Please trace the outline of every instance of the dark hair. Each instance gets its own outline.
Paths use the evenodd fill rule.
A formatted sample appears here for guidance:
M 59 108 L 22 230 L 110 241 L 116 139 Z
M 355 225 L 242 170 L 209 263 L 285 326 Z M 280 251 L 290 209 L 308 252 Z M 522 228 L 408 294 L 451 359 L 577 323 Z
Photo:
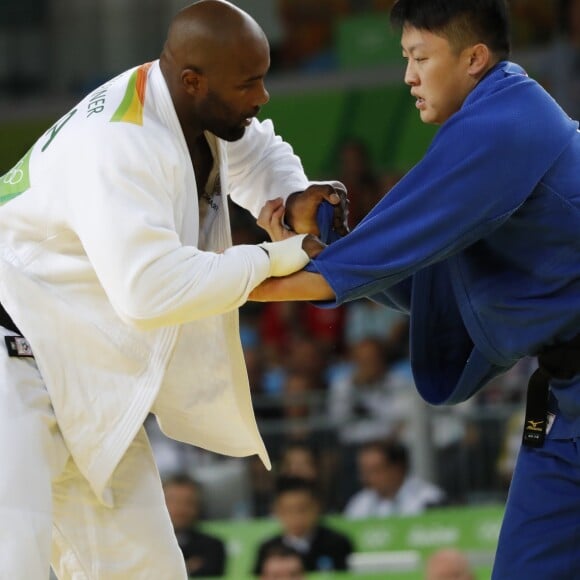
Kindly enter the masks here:
M 283 494 L 293 492 L 303 492 L 309 494 L 315 501 L 320 501 L 318 488 L 315 482 L 299 477 L 291 476 L 281 476 L 276 480 L 275 491 L 275 497 L 278 498 Z
M 303 451 L 311 456 L 317 468 L 320 461 L 320 453 L 318 448 L 305 442 L 298 440 L 290 440 L 285 446 L 282 450 L 280 454 L 280 462 L 282 462 L 290 452 L 295 451 Z
M 201 490 L 200 484 L 188 475 L 184 473 L 176 473 L 169 476 L 163 480 L 163 489 L 173 485 L 178 486 L 187 486 L 192 488 L 199 493 Z
M 359 453 L 367 451 L 378 451 L 385 459 L 389 464 L 401 466 L 405 472 L 408 471 L 409 465 L 409 454 L 405 445 L 397 441 L 373 441 L 360 446 Z
M 511 49 L 510 42 L 510 31 L 508 11 L 506 0 L 396 0 L 390 14 L 390 19 L 393 26 L 397 28 L 409 26 L 445 36 L 455 49 L 462 49 L 471 44 L 481 42 L 487 45 L 492 52 L 501 60 L 508 58 Z
M 267 560 L 274 557 L 287 558 L 297 558 L 300 560 L 303 570 L 305 569 L 305 564 L 303 556 L 296 550 L 280 542 L 281 543 L 276 543 L 267 548 L 263 555 L 262 562 L 260 568 L 260 573 L 263 573 L 264 566 Z

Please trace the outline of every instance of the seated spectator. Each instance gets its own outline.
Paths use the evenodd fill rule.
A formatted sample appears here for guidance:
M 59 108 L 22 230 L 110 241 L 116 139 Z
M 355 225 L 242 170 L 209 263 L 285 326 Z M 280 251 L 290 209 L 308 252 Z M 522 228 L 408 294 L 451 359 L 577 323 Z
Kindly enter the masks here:
M 316 484 L 319 480 L 319 457 L 316 451 L 312 447 L 300 442 L 290 442 L 282 452 L 280 458 L 278 472 L 280 476 L 298 477 L 312 482 Z
M 336 487 L 340 507 L 344 507 L 344 502 L 358 489 L 356 458 L 357 450 L 360 445 L 380 439 L 400 437 L 406 425 L 411 406 L 416 400 L 415 390 L 409 373 L 391 371 L 388 359 L 388 354 L 382 341 L 377 338 L 367 337 L 350 346 L 348 353 L 350 365 L 331 380 L 327 400 L 328 415 L 335 427 L 337 436 L 341 444 L 340 473 Z
M 354 518 L 382 517 L 394 515 L 416 515 L 430 507 L 442 504 L 445 499 L 444 492 L 436 486 L 411 475 L 409 471 L 409 459 L 406 447 L 396 442 L 377 442 L 364 445 L 359 451 L 357 458 L 360 479 L 365 487 L 349 499 L 344 511 L 345 517 Z
M 306 443 L 298 441 L 291 441 L 282 451 L 279 458 L 277 472 L 278 476 L 287 476 L 303 478 L 317 486 L 320 493 L 321 503 L 321 511 L 325 513 L 336 509 L 335 486 L 337 457 L 339 453 L 335 446 L 324 445 L 324 453 L 319 453 L 315 447 Z
M 370 300 L 356 300 L 345 304 L 345 311 L 344 336 L 347 347 L 353 345 L 366 338 L 372 337 L 377 338 L 385 342 L 391 339 L 391 334 L 395 332 L 401 322 L 406 320 L 406 316 L 393 309 L 387 308 Z
M 339 429 L 339 438 L 342 443 L 349 445 L 366 443 L 377 439 L 397 436 L 404 426 L 408 413 L 409 405 L 412 400 L 409 396 L 413 386 L 406 374 L 390 372 L 385 345 L 378 339 L 369 337 L 361 340 L 351 347 L 349 354 L 352 365 L 350 369 L 334 378 L 331 383 L 328 398 L 328 409 L 330 417 Z
M 340 145 L 337 158 L 337 179 L 345 185 L 349 194 L 349 208 L 348 221 L 350 229 L 355 227 L 371 210 L 383 195 L 378 176 L 374 168 L 367 143 L 355 138 L 349 138 Z
M 463 553 L 456 549 L 450 548 L 443 548 L 433 553 L 428 559 L 425 568 L 425 580 L 475 580 L 475 575 L 467 558 Z
M 321 508 L 316 486 L 311 482 L 300 478 L 290 477 L 281 477 L 277 482 L 273 510 L 282 527 L 282 533 L 263 542 L 259 548 L 254 573 L 259 574 L 268 551 L 275 546 L 281 545 L 293 548 L 302 556 L 306 571 L 347 570 L 347 557 L 353 552 L 353 545 L 347 537 L 321 524 L 320 520 Z
M 271 547 L 264 556 L 260 573 L 260 580 L 303 580 L 305 576 L 304 566 L 301 555 L 295 550 L 281 544 Z
M 183 553 L 189 577 L 203 577 L 222 576 L 225 570 L 226 558 L 224 543 L 220 540 L 196 529 L 200 514 L 200 491 L 196 482 L 186 475 L 176 475 L 164 481 L 163 485 L 166 503 L 178 543 Z
M 286 422 L 286 439 L 292 441 L 308 441 L 313 437 L 311 421 L 318 413 L 319 401 L 321 397 L 317 382 L 311 374 L 302 370 L 288 371 L 283 384 L 282 403 L 282 414 Z

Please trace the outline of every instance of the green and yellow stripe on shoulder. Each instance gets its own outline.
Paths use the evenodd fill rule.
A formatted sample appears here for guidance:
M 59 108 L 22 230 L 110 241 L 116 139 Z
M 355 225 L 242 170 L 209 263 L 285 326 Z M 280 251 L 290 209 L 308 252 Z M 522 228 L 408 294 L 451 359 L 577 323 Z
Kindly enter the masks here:
M 136 69 L 130 76 L 125 94 L 119 106 L 111 118 L 111 122 L 125 122 L 139 125 L 143 125 L 143 111 L 145 98 L 147 79 L 147 75 L 152 63 L 145 63 Z
M 9 171 L 0 177 L 0 206 L 23 193 L 30 188 L 30 171 L 29 164 L 32 151 L 31 147 L 21 160 Z

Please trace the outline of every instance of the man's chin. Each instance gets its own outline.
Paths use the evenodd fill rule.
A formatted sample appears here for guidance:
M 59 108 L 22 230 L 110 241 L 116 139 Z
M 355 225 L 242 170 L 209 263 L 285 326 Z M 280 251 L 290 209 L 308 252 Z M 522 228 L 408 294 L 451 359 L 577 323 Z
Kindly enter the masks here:
M 238 141 L 243 137 L 245 133 L 246 127 L 239 127 L 233 128 L 223 132 L 222 134 L 216 134 L 216 136 L 226 141 L 231 142 Z

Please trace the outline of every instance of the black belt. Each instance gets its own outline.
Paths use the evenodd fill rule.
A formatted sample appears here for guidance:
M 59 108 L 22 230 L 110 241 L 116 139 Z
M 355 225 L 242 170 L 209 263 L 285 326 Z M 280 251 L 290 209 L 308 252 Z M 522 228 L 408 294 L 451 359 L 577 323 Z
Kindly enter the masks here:
M 580 334 L 570 341 L 543 349 L 538 355 L 538 368 L 531 376 L 528 383 L 525 420 L 522 444 L 531 447 L 542 447 L 546 434 L 550 379 L 569 380 L 580 373 Z
M 1 326 L 16 333 L 21 334 L 20 330 L 18 328 L 8 313 L 4 308 L 0 302 L 0 326 Z
M 10 316 L 0 302 L 0 326 L 12 331 L 18 335 L 16 336 L 5 336 L 4 338 L 8 354 L 11 357 L 34 357 L 29 343 L 22 335 L 22 334 Z

